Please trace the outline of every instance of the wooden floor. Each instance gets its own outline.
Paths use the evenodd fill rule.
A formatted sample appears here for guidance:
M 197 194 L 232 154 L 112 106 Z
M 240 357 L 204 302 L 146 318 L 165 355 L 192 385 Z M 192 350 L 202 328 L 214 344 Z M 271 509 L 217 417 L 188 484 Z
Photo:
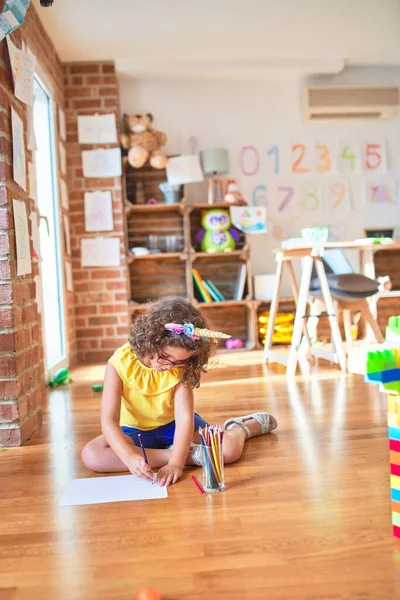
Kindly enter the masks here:
M 278 365 L 265 377 L 258 354 L 221 355 L 219 366 L 207 375 L 197 395 L 197 410 L 212 423 L 260 409 L 272 412 L 280 424 L 276 434 L 248 442 L 242 460 L 226 469 L 227 490 L 218 496 L 202 498 L 186 471 L 182 481 L 170 488 L 168 500 L 66 508 L 57 508 L 60 494 L 71 478 L 89 476 L 78 456 L 82 445 L 99 432 L 99 394 L 91 393 L 90 384 L 101 379 L 103 367 L 76 370 L 70 389 L 51 392 L 42 432 L 27 447 L 0 452 L 0 600 L 73 600 L 134 600 L 139 587 L 150 585 L 160 590 L 163 600 L 298 600 L 400 599 L 400 543 L 393 540 L 391 531 L 385 401 L 374 386 L 366 386 L 358 376 L 341 376 L 336 369 L 318 369 L 288 381 Z

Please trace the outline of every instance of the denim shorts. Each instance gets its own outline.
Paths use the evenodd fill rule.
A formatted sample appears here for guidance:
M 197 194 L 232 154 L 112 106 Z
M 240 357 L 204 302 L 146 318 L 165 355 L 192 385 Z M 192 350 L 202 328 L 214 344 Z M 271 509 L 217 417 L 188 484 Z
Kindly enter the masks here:
M 173 443 L 175 432 L 175 421 L 172 422 L 154 429 L 146 431 L 142 431 L 139 429 L 125 426 L 121 426 L 122 431 L 133 440 L 136 446 L 140 446 L 138 434 L 141 434 L 141 438 L 144 448 L 155 449 L 164 449 L 172 445 Z M 194 432 L 197 432 L 200 427 L 204 428 L 208 424 L 202 417 L 195 413 L 194 418 Z

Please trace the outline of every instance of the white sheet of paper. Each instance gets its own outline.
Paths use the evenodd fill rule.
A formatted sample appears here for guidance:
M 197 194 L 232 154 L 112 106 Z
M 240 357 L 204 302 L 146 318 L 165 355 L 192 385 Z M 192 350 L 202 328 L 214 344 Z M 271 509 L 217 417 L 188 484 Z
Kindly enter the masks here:
M 67 291 L 73 292 L 72 291 L 74 290 L 73 285 L 72 268 L 72 264 L 67 261 L 63 264 L 65 264 L 65 271 L 66 287 Z
M 10 33 L 19 26 L 20 22 L 16 19 L 11 10 L 7 10 L 0 14 L 0 42 Z
M 25 157 L 24 134 L 23 122 L 15 110 L 11 106 L 12 128 L 13 154 L 13 174 L 14 180 L 22 189 L 26 191 L 26 162 Z
M 238 229 L 248 234 L 261 234 L 266 232 L 266 206 L 260 206 L 252 207 L 250 206 L 230 206 L 230 213 L 232 224 Z
M 32 272 L 30 244 L 28 221 L 25 202 L 20 201 L 13 199 L 13 208 L 14 218 L 15 234 L 17 258 L 17 276 L 28 274 Z
M 63 217 L 63 223 L 65 242 L 65 250 L 68 255 L 71 255 L 70 231 L 69 225 L 69 221 L 68 216 L 64 214 Z
M 368 175 L 378 173 L 382 174 L 387 172 L 387 159 L 386 144 L 385 140 L 378 140 L 367 142 L 362 146 L 363 158 L 363 169 Z
M 59 161 L 61 173 L 66 176 L 67 167 L 66 152 L 64 144 L 60 141 L 59 144 Z
M 200 162 L 198 155 L 183 155 L 181 156 L 173 157 L 168 160 L 166 170 L 168 183 L 172 185 L 181 185 L 189 183 L 194 183 L 203 181 L 204 177 Z
M 104 238 L 98 237 L 96 238 L 86 238 L 81 240 L 81 267 L 109 267 L 120 266 L 120 238 Z
M 17 98 L 26 104 L 32 106 L 34 98 L 33 88 L 34 84 L 34 78 L 36 63 L 36 57 L 29 53 L 19 49 L 15 46 L 8 36 L 7 40 L 14 83 L 14 93 Z
M 32 226 L 33 253 L 33 258 L 38 259 L 36 260 L 41 260 L 40 249 L 40 236 L 39 227 L 38 216 L 37 212 L 33 210 L 30 215 L 30 218 Z
M 101 149 L 86 151 L 82 151 L 82 157 L 83 173 L 85 177 L 105 178 L 121 176 L 122 172 L 121 150 L 118 148 L 114 148 L 110 149 Z
M 339 144 L 339 152 L 337 161 L 338 167 L 338 171 L 346 175 L 350 175 L 359 174 L 361 171 L 361 154 L 360 145 L 358 142 L 354 142 L 341 141 Z
M 41 276 L 37 274 L 34 278 L 35 286 L 35 298 L 37 305 L 38 312 L 41 313 L 43 312 L 43 304 L 42 285 Z
M 62 495 L 59 506 L 73 506 L 143 500 L 164 499 L 168 497 L 167 487 L 163 487 L 144 480 L 132 475 L 125 475 L 121 476 L 99 477 L 75 479 L 70 482 Z
M 85 231 L 113 231 L 112 196 L 111 191 L 96 191 L 94 192 L 86 192 L 84 196 L 85 224 Z
M 91 144 L 114 143 L 118 143 L 117 134 L 115 113 L 98 115 L 78 116 L 78 142 L 81 144 Z
M 343 180 L 333 180 L 326 184 L 326 210 L 332 214 L 345 213 L 352 210 L 351 195 L 351 189 L 349 183 Z
M 35 167 L 33 162 L 28 162 L 28 168 L 29 190 L 29 197 L 34 200 L 36 201 L 37 199 L 37 191 L 36 176 L 36 172 Z
M 59 134 L 61 140 L 66 141 L 66 125 L 65 112 L 60 108 L 58 108 L 58 114 Z
M 69 202 L 68 189 L 66 183 L 63 179 L 60 179 L 60 184 L 61 200 L 61 204 L 64 209 L 67 210 L 69 209 Z
M 366 183 L 366 199 L 368 204 L 377 206 L 382 205 L 392 205 L 397 204 L 399 200 L 398 193 L 397 183 L 396 181 L 388 183 L 372 183 L 370 182 Z

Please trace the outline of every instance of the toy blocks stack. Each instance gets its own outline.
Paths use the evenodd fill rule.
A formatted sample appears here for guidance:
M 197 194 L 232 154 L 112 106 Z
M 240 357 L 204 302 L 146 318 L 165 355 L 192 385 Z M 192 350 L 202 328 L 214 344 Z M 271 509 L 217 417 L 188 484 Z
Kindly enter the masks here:
M 400 538 L 400 349 L 394 347 L 393 349 L 373 352 L 368 352 L 367 365 L 367 372 L 365 376 L 365 381 L 380 384 L 380 389 L 388 394 L 387 399 L 387 414 L 390 460 L 390 476 L 392 508 L 392 516 L 393 532 L 396 537 Z
M 389 318 L 386 330 L 386 334 L 385 336 L 387 341 L 400 346 L 400 316 L 393 316 Z

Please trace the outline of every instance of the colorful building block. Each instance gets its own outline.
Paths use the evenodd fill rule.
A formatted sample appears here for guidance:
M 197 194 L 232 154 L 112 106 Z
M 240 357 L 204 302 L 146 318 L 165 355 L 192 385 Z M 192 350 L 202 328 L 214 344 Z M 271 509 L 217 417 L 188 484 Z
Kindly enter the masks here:
M 391 501 L 393 533 L 395 537 L 400 538 L 400 348 L 378 350 L 367 354 L 365 382 L 379 384 L 379 389 L 387 394 L 387 415 L 389 446 L 390 466 Z M 390 317 L 388 325 L 391 335 L 397 337 L 400 344 L 400 317 Z

